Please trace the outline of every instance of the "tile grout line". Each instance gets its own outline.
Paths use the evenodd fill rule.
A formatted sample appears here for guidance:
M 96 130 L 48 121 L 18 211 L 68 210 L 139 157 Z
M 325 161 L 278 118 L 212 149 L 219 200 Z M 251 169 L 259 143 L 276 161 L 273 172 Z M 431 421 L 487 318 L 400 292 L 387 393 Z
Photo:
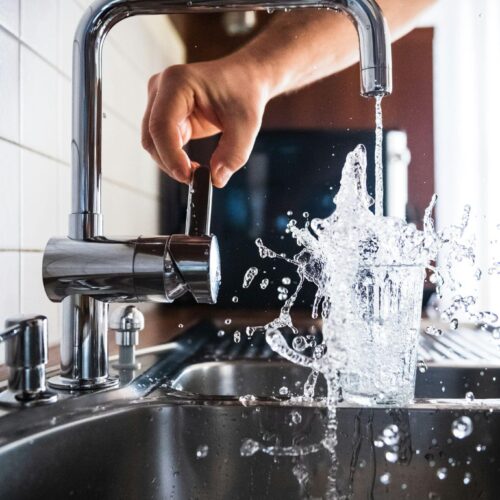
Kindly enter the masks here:
M 19 249 L 17 253 L 18 257 L 18 309 L 17 313 L 21 314 L 22 294 L 22 271 L 21 267 L 22 265 L 21 250 L 22 228 L 22 176 L 23 174 L 21 162 L 21 152 L 19 149 L 18 154 L 19 184 L 18 182 L 18 209 L 19 213 L 18 226 L 18 233 Z M 21 59 L 21 46 L 18 38 L 18 69 L 17 67 L 18 75 L 18 100 L 17 104 L 18 118 L 18 140 L 21 141 Z M 22 25 L 21 16 L 21 1 L 18 4 L 18 35 L 21 36 L 21 23 Z

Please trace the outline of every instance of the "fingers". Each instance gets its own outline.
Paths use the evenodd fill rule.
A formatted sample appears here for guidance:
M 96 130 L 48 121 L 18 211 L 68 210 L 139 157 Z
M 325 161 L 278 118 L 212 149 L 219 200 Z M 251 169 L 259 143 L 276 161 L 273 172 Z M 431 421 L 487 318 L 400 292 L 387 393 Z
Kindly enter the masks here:
M 190 181 L 192 168 L 189 158 L 182 148 L 191 135 L 190 124 L 188 118 L 191 111 L 191 105 L 186 95 L 186 87 L 168 70 L 161 75 L 157 75 L 150 80 L 148 105 L 144 117 L 142 127 L 142 142 L 143 146 L 166 173 L 178 181 L 187 183 Z
M 261 116 L 247 111 L 238 115 L 234 115 L 223 124 L 223 134 L 219 141 L 218 145 L 211 158 L 212 179 L 213 183 L 216 187 L 221 188 L 225 186 L 233 174 L 247 162 L 254 144 L 261 122 Z

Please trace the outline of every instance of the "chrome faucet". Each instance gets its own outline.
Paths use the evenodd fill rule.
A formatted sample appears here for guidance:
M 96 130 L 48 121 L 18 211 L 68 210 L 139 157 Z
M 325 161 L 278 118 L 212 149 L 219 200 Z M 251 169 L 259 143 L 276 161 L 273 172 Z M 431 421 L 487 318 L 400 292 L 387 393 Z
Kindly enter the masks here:
M 70 215 L 68 238 L 51 238 L 45 251 L 43 267 L 44 282 L 49 299 L 63 302 L 64 316 L 61 349 L 61 376 L 49 381 L 50 386 L 62 389 L 83 390 L 114 386 L 118 381 L 108 375 L 107 320 L 108 302 L 146 301 L 171 302 L 189 290 L 198 302 L 212 303 L 216 301 L 219 279 L 219 256 L 216 238 L 209 233 L 211 186 L 209 169 L 196 170 L 190 191 L 192 212 L 189 216 L 185 235 L 112 239 L 104 238 L 102 230 L 101 195 L 102 47 L 107 33 L 119 21 L 134 15 L 143 15 L 240 10 L 286 9 L 299 7 L 328 8 L 344 12 L 351 18 L 357 29 L 360 46 L 360 65 L 361 95 L 366 96 L 386 95 L 392 91 L 391 51 L 388 29 L 381 11 L 375 0 L 193 0 L 188 2 L 175 0 L 98 0 L 89 7 L 78 26 L 73 46 L 73 128 L 72 151 L 72 211 Z

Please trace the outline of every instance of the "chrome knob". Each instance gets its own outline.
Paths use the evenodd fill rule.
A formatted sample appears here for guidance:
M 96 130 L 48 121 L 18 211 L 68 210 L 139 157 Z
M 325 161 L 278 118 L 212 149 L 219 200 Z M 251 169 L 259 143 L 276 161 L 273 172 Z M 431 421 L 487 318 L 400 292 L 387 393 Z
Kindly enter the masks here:
M 109 323 L 109 328 L 115 331 L 115 335 L 116 343 L 119 347 L 119 362 L 112 366 L 118 369 L 131 368 L 140 368 L 139 364 L 135 361 L 135 346 L 139 344 L 139 332 L 144 329 L 145 323 L 144 316 L 138 308 L 132 305 L 128 305 L 115 310 L 111 316 Z
M 47 362 L 48 322 L 46 317 L 41 315 L 23 315 L 7 319 L 5 324 L 6 330 L 0 333 L 0 340 L 6 342 L 6 364 L 9 369 L 8 390 L 3 393 L 0 400 L 6 402 L 18 402 L 30 404 L 53 402 L 57 400 L 56 394 L 46 390 L 45 371 L 45 366 Z

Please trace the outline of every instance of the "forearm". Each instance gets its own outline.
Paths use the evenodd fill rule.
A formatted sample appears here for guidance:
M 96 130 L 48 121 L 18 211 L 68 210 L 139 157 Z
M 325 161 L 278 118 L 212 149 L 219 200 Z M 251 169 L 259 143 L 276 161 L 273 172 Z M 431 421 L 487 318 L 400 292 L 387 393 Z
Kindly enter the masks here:
M 335 12 L 312 9 L 302 9 L 278 15 L 265 30 L 244 47 L 228 57 L 240 62 L 245 61 L 257 67 L 263 80 L 268 84 L 270 97 L 296 89 L 349 67 L 359 59 L 359 51 L 357 33 L 351 20 Z M 436 0 L 379 0 L 379 4 L 387 20 L 393 41 L 403 36 L 413 28 L 415 18 L 426 8 L 433 4 Z

